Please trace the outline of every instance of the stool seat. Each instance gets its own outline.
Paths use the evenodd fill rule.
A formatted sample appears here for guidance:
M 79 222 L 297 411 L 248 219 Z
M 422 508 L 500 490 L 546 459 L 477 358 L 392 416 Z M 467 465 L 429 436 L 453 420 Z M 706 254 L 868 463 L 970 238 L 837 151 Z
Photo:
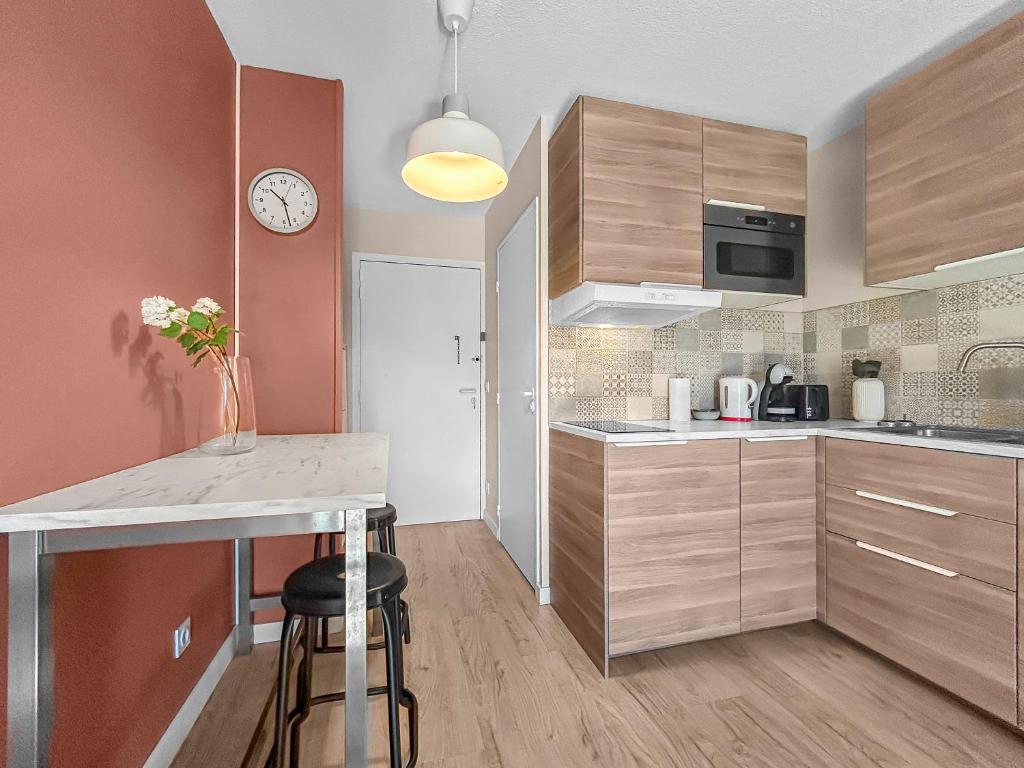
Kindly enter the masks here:
M 386 503 L 383 507 L 375 508 L 366 510 L 366 526 L 368 531 L 375 531 L 382 527 L 393 526 L 397 520 L 397 510 L 395 506 L 390 503 Z
M 283 606 L 289 613 L 312 617 L 331 617 L 344 615 L 346 603 L 345 596 L 345 568 L 344 555 L 332 555 L 311 562 L 297 569 L 286 579 L 281 598 Z M 378 552 L 367 552 L 366 593 L 367 609 L 380 608 L 400 594 L 408 584 L 405 564 L 395 556 Z

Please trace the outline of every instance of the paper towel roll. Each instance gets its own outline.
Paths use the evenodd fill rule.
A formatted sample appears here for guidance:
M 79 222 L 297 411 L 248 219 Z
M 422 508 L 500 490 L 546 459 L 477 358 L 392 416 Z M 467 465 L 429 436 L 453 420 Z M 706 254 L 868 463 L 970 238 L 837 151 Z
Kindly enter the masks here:
M 686 377 L 675 377 L 668 380 L 669 417 L 670 421 L 691 421 L 691 379 Z

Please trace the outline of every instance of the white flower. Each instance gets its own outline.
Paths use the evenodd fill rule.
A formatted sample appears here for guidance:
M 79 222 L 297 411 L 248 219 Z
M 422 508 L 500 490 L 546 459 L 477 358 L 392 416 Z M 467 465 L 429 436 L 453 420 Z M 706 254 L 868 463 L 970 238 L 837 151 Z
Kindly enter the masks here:
M 170 312 L 170 318 L 172 321 L 182 325 L 187 325 L 189 313 L 187 309 L 176 307 Z
M 162 296 L 145 297 L 141 302 L 141 311 L 144 324 L 164 329 L 169 327 L 172 321 L 169 311 L 175 307 L 175 301 Z
M 219 314 L 223 311 L 220 305 L 215 301 L 208 297 L 203 297 L 198 299 L 192 308 L 192 311 L 200 313 L 208 317 L 212 317 Z

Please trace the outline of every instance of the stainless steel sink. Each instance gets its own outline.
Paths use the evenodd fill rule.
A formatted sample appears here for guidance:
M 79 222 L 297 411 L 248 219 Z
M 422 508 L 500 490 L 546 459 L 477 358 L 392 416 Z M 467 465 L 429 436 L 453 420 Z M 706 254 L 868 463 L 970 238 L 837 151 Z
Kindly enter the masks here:
M 1018 429 L 977 428 L 934 425 L 901 425 L 899 426 L 884 426 L 865 428 L 861 431 L 964 441 L 973 442 L 994 442 L 1008 444 L 1024 445 L 1024 430 Z

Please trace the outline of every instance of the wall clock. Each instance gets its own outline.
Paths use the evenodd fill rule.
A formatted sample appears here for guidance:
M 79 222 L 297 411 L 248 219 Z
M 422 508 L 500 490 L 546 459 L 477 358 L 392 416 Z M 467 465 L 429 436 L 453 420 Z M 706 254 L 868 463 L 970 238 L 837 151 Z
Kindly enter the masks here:
M 249 185 L 248 196 L 249 207 L 256 220 L 269 230 L 280 233 L 292 233 L 302 231 L 314 221 L 318 208 L 318 201 L 314 187 L 308 179 L 296 171 L 285 168 L 272 168 L 259 172 Z

